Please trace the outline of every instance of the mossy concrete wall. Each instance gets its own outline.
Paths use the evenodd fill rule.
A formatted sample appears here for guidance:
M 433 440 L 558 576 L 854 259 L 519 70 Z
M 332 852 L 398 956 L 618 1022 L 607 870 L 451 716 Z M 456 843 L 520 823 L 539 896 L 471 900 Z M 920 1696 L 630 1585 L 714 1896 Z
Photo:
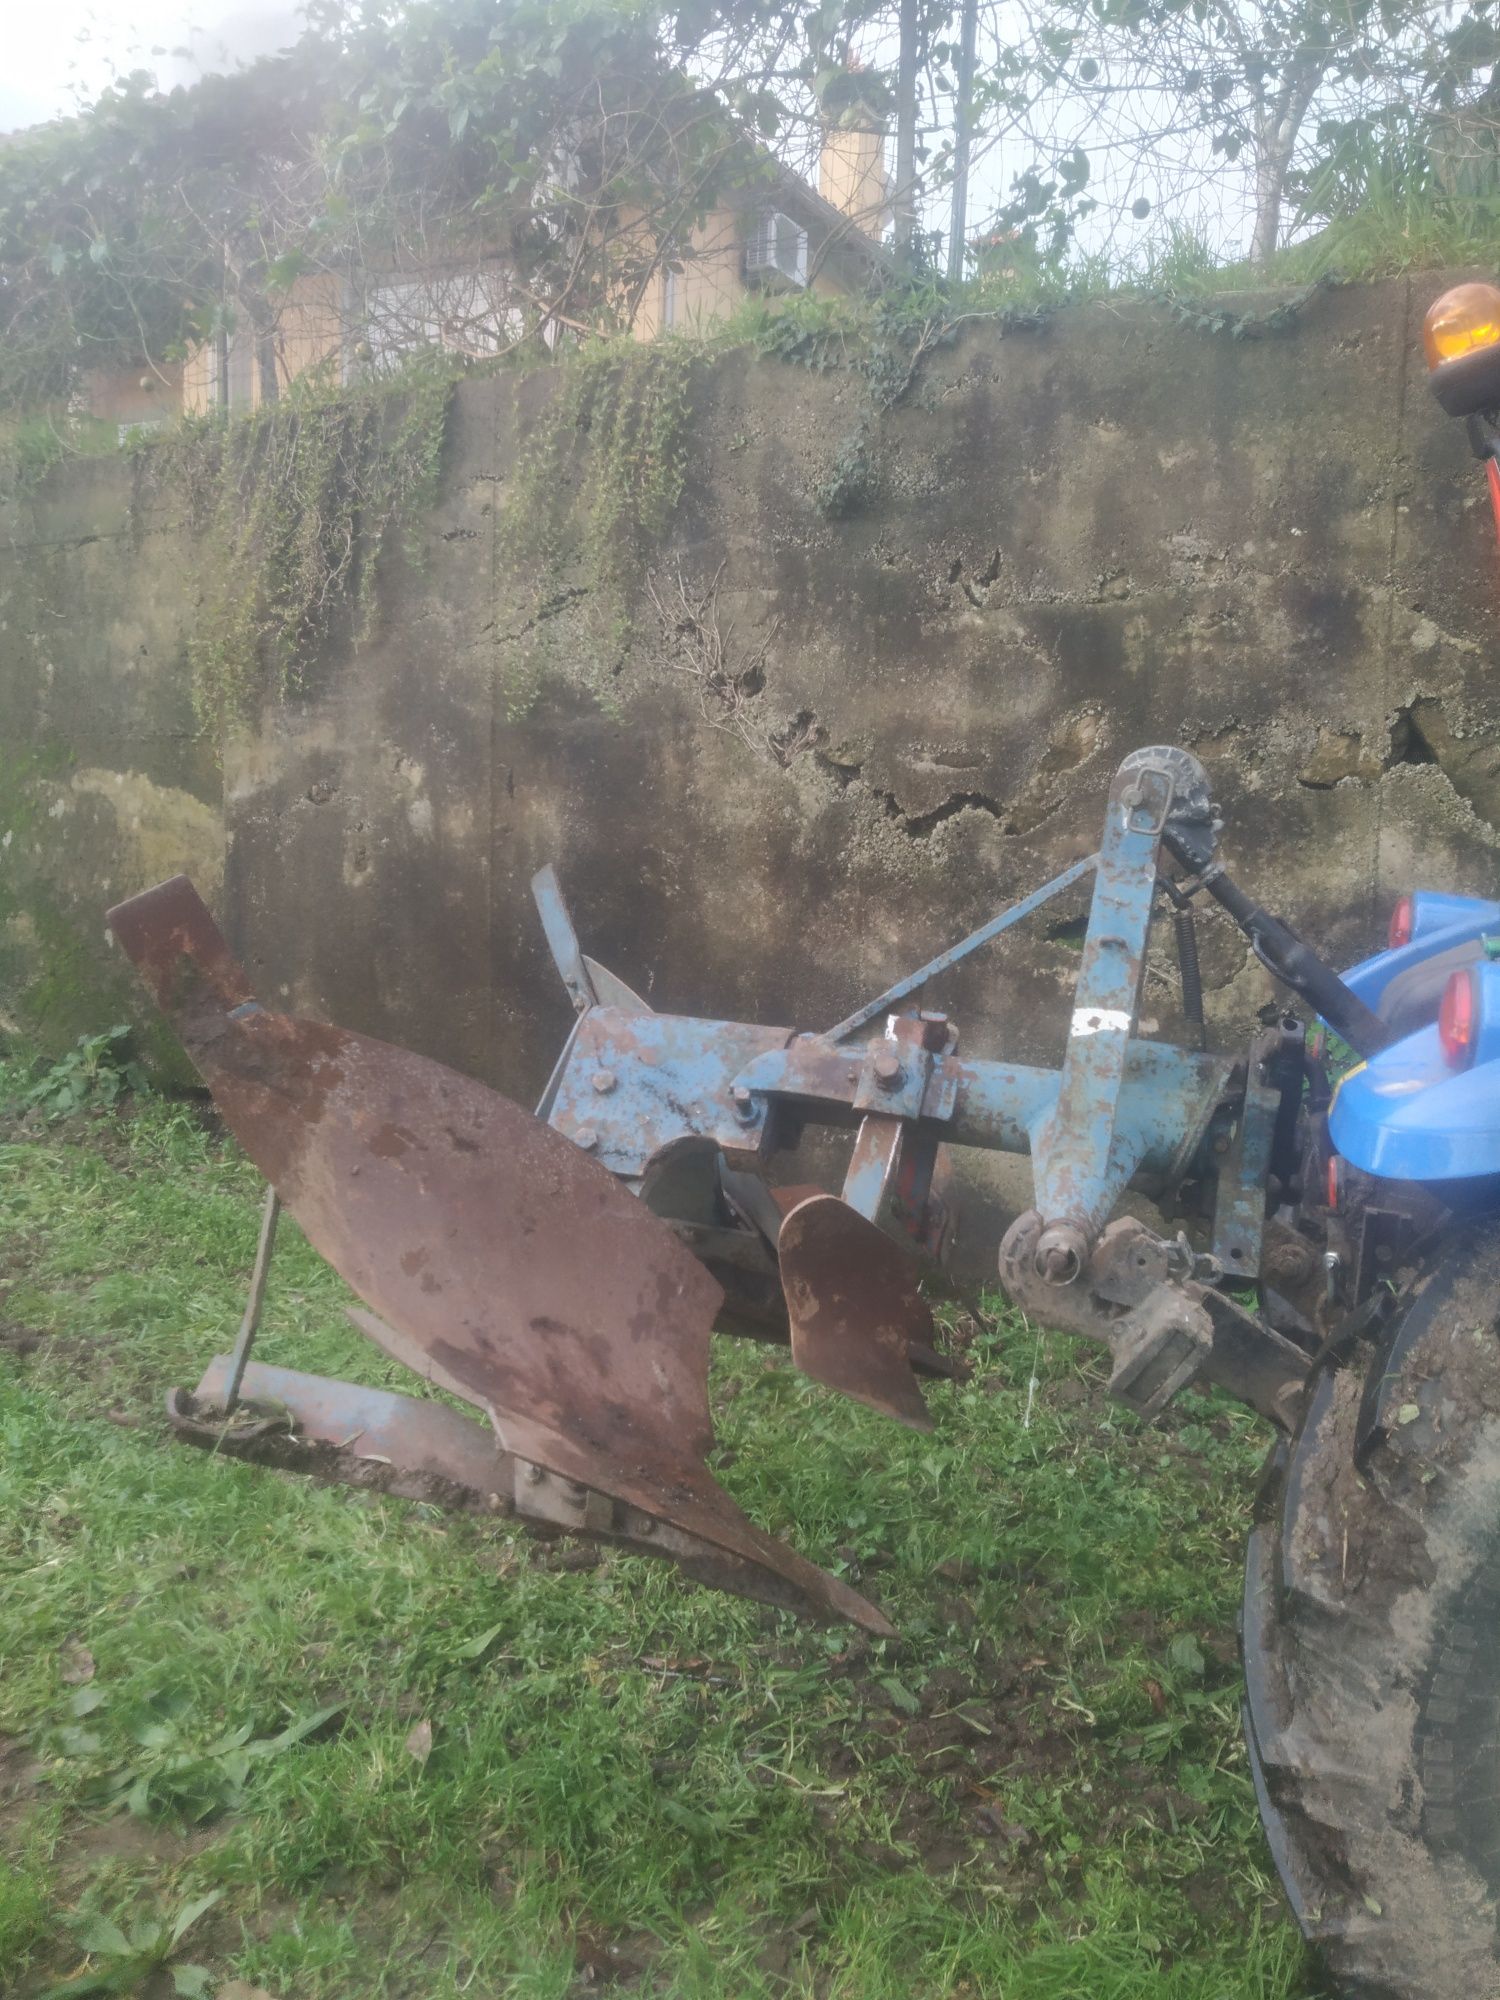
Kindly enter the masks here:
M 102 931 L 107 901 L 183 866 L 225 914 L 264 995 L 412 1045 L 532 1098 L 570 1018 L 529 903 L 529 875 L 556 860 L 587 947 L 663 1008 L 821 1026 L 1094 844 L 1111 769 L 1136 744 L 1180 741 L 1208 763 L 1226 816 L 1225 854 L 1244 881 L 1342 958 L 1370 945 L 1396 892 L 1412 883 L 1494 892 L 1500 870 L 1500 703 L 1491 661 L 1500 570 L 1481 475 L 1423 388 L 1417 329 L 1438 278 L 1323 292 L 1284 335 L 1232 341 L 1149 305 L 1081 304 L 1026 332 L 978 322 L 925 363 L 909 396 L 873 426 L 873 482 L 854 511 L 830 520 L 816 497 L 869 407 L 861 379 L 737 355 L 703 367 L 696 381 L 688 488 L 652 568 L 666 626 L 642 588 L 631 643 L 613 658 L 596 576 L 523 574 L 509 556 L 505 499 L 546 381 L 497 378 L 463 384 L 451 416 L 441 504 L 384 578 L 380 638 L 325 662 L 310 697 L 270 708 L 217 764 L 193 723 L 185 658 L 204 557 L 177 502 L 126 464 L 67 466 L 7 513 L 0 548 L 0 1009 L 57 1041 L 117 1014 L 124 989 Z M 971 1050 L 1055 1057 L 1083 903 L 1076 895 L 928 995 L 958 1017 Z M 1267 993 L 1264 978 L 1228 924 L 1210 922 L 1203 950 L 1215 1033 L 1238 1037 Z M 713 690 L 677 591 L 696 604 L 718 578 L 717 629 L 735 671 L 764 660 L 734 701 Z M 1176 993 L 1166 960 L 1153 967 L 1145 1009 L 1169 1033 Z
M 172 1038 L 148 1020 L 131 970 L 110 947 L 103 916 L 110 901 L 185 867 L 217 898 L 222 886 L 224 829 L 219 769 L 194 720 L 184 650 L 195 585 L 193 552 L 176 509 L 146 499 L 136 465 L 121 457 L 60 467 L 39 487 L 0 505 L 0 1028 L 54 1049 L 121 1019 L 137 1019 L 152 1054 L 173 1067 Z

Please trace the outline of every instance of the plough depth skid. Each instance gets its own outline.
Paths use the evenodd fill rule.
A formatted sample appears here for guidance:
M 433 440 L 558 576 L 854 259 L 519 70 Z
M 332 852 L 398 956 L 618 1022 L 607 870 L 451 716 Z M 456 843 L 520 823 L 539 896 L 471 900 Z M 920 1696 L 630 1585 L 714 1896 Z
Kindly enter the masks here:
M 545 931 L 578 1017 L 535 1117 L 476 1082 L 401 1048 L 263 1007 L 187 879 L 179 877 L 112 910 L 109 921 L 202 1073 L 227 1124 L 310 1239 L 367 1305 L 352 1318 L 386 1353 L 483 1414 L 259 1366 L 247 1359 L 277 1209 L 269 1206 L 254 1303 L 234 1356 L 218 1357 L 193 1395 L 173 1392 L 172 1418 L 190 1440 L 361 1484 L 510 1513 L 542 1531 L 588 1534 L 670 1557 L 702 1581 L 887 1632 L 879 1610 L 751 1523 L 709 1472 L 708 1334 L 724 1308 L 731 1328 L 789 1341 L 795 1362 L 815 1379 L 912 1425 L 928 1424 L 919 1378 L 951 1373 L 920 1286 L 945 1252 L 948 1145 L 1030 1153 L 1035 1199 L 1004 1238 L 1000 1278 L 1013 1301 L 1041 1321 L 1101 1339 L 1112 1351 L 1112 1391 L 1148 1416 L 1195 1376 L 1220 1382 L 1285 1428 L 1307 1376 L 1320 1274 L 1301 1237 L 1280 1246 L 1279 1284 L 1257 1315 L 1230 1294 L 1265 1277 L 1278 1226 L 1267 1222 L 1269 1180 L 1291 1182 L 1304 1071 L 1301 1027 L 1288 1017 L 1258 1037 L 1243 1062 L 1138 1038 L 1137 1005 L 1159 876 L 1174 862 L 1186 882 L 1163 884 L 1181 909 L 1203 888 L 1243 922 L 1264 956 L 1359 1048 L 1374 1051 L 1387 1033 L 1361 1002 L 1223 875 L 1206 776 L 1194 757 L 1169 747 L 1133 753 L 1114 777 L 1100 850 L 824 1034 L 658 1014 L 581 952 L 550 868 L 534 884 Z M 1092 904 L 1060 1070 L 959 1056 L 953 1024 L 912 1004 L 928 982 L 1092 869 Z M 853 1148 L 840 1194 L 771 1186 L 766 1171 L 811 1122 L 850 1129 Z M 1200 1247 L 1112 1214 L 1132 1182 L 1201 1216 Z M 1183 950 L 1185 1011 L 1198 1014 L 1191 951 Z

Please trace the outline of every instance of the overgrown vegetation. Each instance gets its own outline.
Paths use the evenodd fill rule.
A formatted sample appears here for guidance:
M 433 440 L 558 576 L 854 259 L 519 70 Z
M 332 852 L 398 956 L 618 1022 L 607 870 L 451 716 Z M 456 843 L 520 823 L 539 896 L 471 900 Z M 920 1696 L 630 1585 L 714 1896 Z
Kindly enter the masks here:
M 629 327 L 665 274 L 693 264 L 709 214 L 785 206 L 830 134 L 891 134 L 893 176 L 871 171 L 848 220 L 864 239 L 887 238 L 889 255 L 866 260 L 901 282 L 1087 257 L 1134 258 L 1173 238 L 1205 238 L 1215 261 L 1268 269 L 1287 240 L 1356 222 L 1381 200 L 1443 216 L 1445 241 L 1494 244 L 1500 161 L 1493 67 L 1500 44 L 1485 0 L 1438 10 L 1426 0 L 1168 0 L 1149 8 L 1048 0 L 1022 23 L 982 17 L 976 0 L 833 0 L 812 10 L 779 0 L 582 1 L 566 10 L 535 0 L 316 0 L 293 47 L 235 73 L 164 94 L 145 73 L 124 77 L 77 116 L 41 127 L 0 150 L 0 406 L 73 412 L 93 370 L 127 369 L 173 393 L 186 361 L 219 407 L 283 395 L 308 342 L 372 377 L 424 347 L 475 360 Z M 838 240 L 810 245 L 814 267 Z
M 166 386 L 190 356 L 207 365 L 212 400 L 232 403 L 231 358 L 269 402 L 288 384 L 287 343 L 315 338 L 372 376 L 425 347 L 474 360 L 553 340 L 562 329 L 609 331 L 629 324 L 648 286 L 718 199 L 775 185 L 776 161 L 754 143 L 778 113 L 749 86 L 762 36 L 786 32 L 799 13 L 586 0 L 566 11 L 539 0 L 316 0 L 292 49 L 188 89 L 161 94 L 146 73 L 124 77 L 76 118 L 41 127 L 0 151 L 0 404 L 65 404 L 95 369 L 143 369 Z
M 452 2000 L 481 1991 L 562 2000 L 613 1985 L 703 2000 L 945 2000 L 1003 1994 L 1010 2000 L 1300 2000 L 1312 1990 L 1272 1885 L 1239 1738 L 1232 1620 L 1260 1426 L 1220 1402 L 1195 1399 L 1150 1432 L 1102 1400 L 1097 1361 L 998 1312 L 976 1337 L 974 1382 L 936 1391 L 936 1434 L 909 1434 L 813 1387 L 767 1349 L 721 1340 L 713 1369 L 723 1478 L 755 1516 L 880 1599 L 904 1637 L 884 1646 L 697 1590 L 643 1558 L 528 1542 L 508 1527 L 311 1486 L 174 1445 L 160 1411 L 166 1386 L 191 1381 L 236 1325 L 257 1231 L 257 1178 L 187 1107 L 156 1101 L 121 1119 L 0 1133 L 0 1945 L 7 1994 L 26 2000 L 69 1975 L 106 1976 L 125 1946 L 167 1960 L 262 1986 L 278 2000 Z M 414 1386 L 341 1322 L 342 1287 L 290 1230 L 273 1270 L 261 1353 L 270 1362 Z
M 253 714 L 261 700 L 305 692 L 318 652 L 336 630 L 360 643 L 375 631 L 380 554 L 404 536 L 409 553 L 417 548 L 413 530 L 436 499 L 452 380 L 445 371 L 411 369 L 395 384 L 305 395 L 270 405 L 246 421 L 191 425 L 178 439 L 148 447 L 142 464 L 152 483 L 174 482 L 185 495 L 199 525 L 204 587 L 189 645 L 195 713 L 215 737 Z
M 146 1072 L 130 1051 L 134 1034 L 128 1025 L 121 1024 L 79 1037 L 73 1048 L 51 1062 L 41 1065 L 37 1075 L 22 1085 L 12 1106 L 0 1106 L 0 1110 L 38 1110 L 49 1119 L 64 1118 L 91 1108 L 113 1109 L 127 1093 L 143 1094 L 148 1088 Z
M 698 343 L 670 337 L 643 347 L 631 342 L 590 344 L 557 369 L 512 469 L 503 527 L 507 557 L 528 580 L 529 596 L 520 625 L 500 637 L 500 662 L 508 709 L 515 716 L 528 708 L 550 670 L 571 674 L 607 709 L 616 703 L 615 682 L 629 647 L 636 607 L 650 558 L 672 520 L 684 487 L 689 458 L 692 382 L 705 351 Z M 564 664 L 551 645 L 551 619 L 578 594 L 586 594 L 587 647 Z

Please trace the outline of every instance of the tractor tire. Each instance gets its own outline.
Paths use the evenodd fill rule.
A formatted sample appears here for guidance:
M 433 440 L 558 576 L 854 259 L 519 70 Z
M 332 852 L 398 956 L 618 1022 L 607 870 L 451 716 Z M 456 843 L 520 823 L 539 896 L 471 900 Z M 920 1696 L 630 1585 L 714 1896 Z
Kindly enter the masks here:
M 1246 1677 L 1246 1737 L 1263 1823 L 1286 1894 L 1306 1937 L 1320 1948 L 1340 1991 L 1359 2000 L 1492 2000 L 1500 1994 L 1500 1227 L 1494 1221 L 1444 1235 L 1374 1341 L 1353 1341 L 1318 1367 L 1298 1434 L 1273 1456 L 1250 1542 L 1241 1633 Z

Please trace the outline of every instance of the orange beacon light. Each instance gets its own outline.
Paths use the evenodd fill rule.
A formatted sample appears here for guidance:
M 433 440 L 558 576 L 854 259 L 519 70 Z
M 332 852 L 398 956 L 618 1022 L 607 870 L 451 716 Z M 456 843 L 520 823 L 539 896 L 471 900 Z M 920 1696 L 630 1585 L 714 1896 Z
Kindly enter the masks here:
M 1500 286 L 1473 281 L 1454 288 L 1436 299 L 1424 318 L 1422 337 L 1430 385 L 1441 406 L 1450 416 L 1464 417 L 1500 407 Z

